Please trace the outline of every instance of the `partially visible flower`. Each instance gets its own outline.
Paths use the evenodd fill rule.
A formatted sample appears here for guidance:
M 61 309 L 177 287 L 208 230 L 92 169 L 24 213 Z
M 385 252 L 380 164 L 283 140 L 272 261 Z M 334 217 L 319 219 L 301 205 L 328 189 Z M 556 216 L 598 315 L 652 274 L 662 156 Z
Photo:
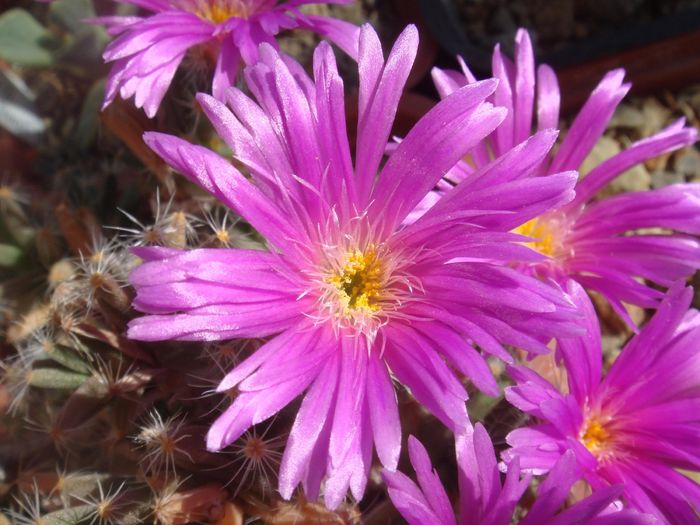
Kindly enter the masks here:
M 624 486 L 624 498 L 633 508 L 658 516 L 664 523 L 681 524 L 697 523 L 700 506 L 700 485 L 680 473 L 677 469 L 700 470 L 700 312 L 688 309 L 693 291 L 679 283 L 673 286 L 650 322 L 625 347 L 606 375 L 601 379 L 602 361 L 600 331 L 596 314 L 585 292 L 572 281 L 569 290 L 584 317 L 585 335 L 560 340 L 558 347 L 566 365 L 569 393 L 563 393 L 529 369 L 517 367 L 510 370 L 518 385 L 507 388 L 506 397 L 510 402 L 543 423 L 515 430 L 508 435 L 507 441 L 513 448 L 503 453 L 506 461 L 517 458 L 523 468 L 540 473 L 550 469 L 567 450 L 573 451 L 585 478 L 595 491 L 617 483 Z
M 697 138 L 697 130 L 684 127 L 685 119 L 681 119 L 651 137 L 636 142 L 622 152 L 599 164 L 577 183 L 575 200 L 517 227 L 515 232 L 533 238 L 529 245 L 550 259 L 525 265 L 526 270 L 544 277 L 553 277 L 563 282 L 569 277 L 605 296 L 615 311 L 631 326 L 635 326 L 622 303 L 656 309 L 663 295 L 658 290 L 641 282 L 640 277 L 665 288 L 677 280 L 687 278 L 700 268 L 700 241 L 686 234 L 700 235 L 700 183 L 676 184 L 650 191 L 627 193 L 599 200 L 594 198 L 598 190 L 632 167 L 654 157 L 694 143 Z M 527 31 L 521 30 L 517 33 L 514 63 L 502 55 L 498 45 L 493 53 L 493 75 L 500 80 L 491 102 L 509 109 L 507 117 L 491 136 L 476 147 L 465 162 L 458 163 L 432 193 L 414 211 L 409 221 L 418 217 L 458 181 L 475 177 L 478 170 L 491 161 L 492 155 L 499 156 L 527 138 L 531 132 L 536 103 L 536 125 L 539 130 L 558 127 L 560 93 L 555 73 L 547 65 L 540 65 L 536 74 L 532 47 Z M 624 71 L 619 69 L 608 73 L 594 90 L 569 129 L 556 153 L 544 158 L 532 173 L 549 174 L 579 168 L 603 133 L 615 109 L 630 88 L 630 84 L 623 83 Z M 437 88 L 443 98 L 462 86 L 477 81 L 462 60 L 463 72 L 434 69 L 433 76 Z
M 455 436 L 459 486 L 459 518 L 456 518 L 445 489 L 431 465 L 427 452 L 421 443 L 411 435 L 409 439 L 409 456 L 417 478 L 418 485 L 401 472 L 383 472 L 391 501 L 410 525 L 510 525 L 516 515 L 516 507 L 531 480 L 529 474 L 522 477 L 517 458 L 509 466 L 502 486 L 492 442 L 483 426 L 478 423 L 465 434 Z M 630 510 L 622 510 L 616 500 L 622 491 L 622 486 L 609 487 L 560 512 L 574 482 L 580 478 L 573 453 L 567 452 L 560 457 L 547 478 L 539 486 L 537 499 L 524 518 L 518 522 L 522 525 L 649 525 L 657 523 L 655 519 Z
M 258 59 L 258 45 L 264 41 L 276 47 L 275 35 L 283 29 L 301 28 L 310 30 L 332 41 L 353 57 L 357 56 L 357 37 L 359 28 L 349 23 L 327 17 L 301 13 L 299 5 L 315 3 L 347 3 L 351 0 L 186 0 L 121 0 L 151 12 L 146 16 L 116 16 L 96 18 L 93 22 L 105 25 L 109 33 L 118 36 L 106 49 L 102 57 L 108 62 L 114 62 L 106 87 L 104 107 L 110 104 L 118 94 L 125 100 L 133 96 L 137 107 L 142 107 L 149 117 L 154 116 L 181 62 L 189 49 L 202 44 L 216 63 L 211 90 L 216 98 L 223 99 L 226 88 L 234 84 L 241 64 L 255 64 Z
M 136 248 L 145 262 L 130 277 L 138 293 L 133 305 L 146 315 L 130 322 L 129 337 L 144 340 L 225 340 L 235 338 L 269 338 L 266 343 L 231 371 L 218 386 L 221 392 L 237 387 L 239 395 L 208 431 L 208 448 L 217 451 L 237 440 L 249 427 L 267 419 L 308 389 L 292 428 L 281 465 L 280 492 L 287 499 L 302 482 L 310 499 L 317 499 L 323 477 L 326 502 L 331 509 L 339 505 L 349 488 L 358 500 L 364 492 L 374 444 L 382 464 L 395 469 L 401 444 L 401 430 L 391 373 L 444 424 L 456 431 L 467 428 L 466 391 L 448 364 L 473 380 L 476 386 L 494 395 L 500 391 L 481 353 L 474 346 L 510 362 L 504 343 L 533 352 L 547 352 L 547 339 L 570 331 L 573 312 L 564 294 L 507 266 L 507 261 L 542 257 L 517 242 L 521 238 L 508 233 L 515 226 L 570 198 L 575 174 L 565 173 L 539 179 L 537 183 L 498 183 L 508 172 L 526 169 L 544 155 L 554 139 L 551 133 L 539 134 L 484 170 L 482 180 L 496 180 L 490 188 L 461 184 L 426 216 L 408 227 L 401 226 L 406 216 L 452 165 L 501 122 L 504 112 L 483 101 L 497 86 L 489 80 L 458 90 L 421 119 L 380 169 L 397 106 L 417 50 L 417 30 L 411 26 L 401 34 L 385 62 L 377 33 L 363 25 L 360 37 L 359 119 L 355 165 L 352 160 L 346 131 L 343 89 L 331 48 L 324 42 L 315 50 L 313 81 L 297 66 L 291 67 L 270 45 L 261 45 L 261 62 L 245 70 L 257 103 L 234 87 L 227 92 L 230 109 L 210 96 L 200 95 L 198 100 L 220 135 L 252 175 L 248 180 L 231 163 L 207 149 L 168 135 L 146 134 L 145 141 L 174 168 L 209 191 L 250 223 L 270 243 L 267 250 Z

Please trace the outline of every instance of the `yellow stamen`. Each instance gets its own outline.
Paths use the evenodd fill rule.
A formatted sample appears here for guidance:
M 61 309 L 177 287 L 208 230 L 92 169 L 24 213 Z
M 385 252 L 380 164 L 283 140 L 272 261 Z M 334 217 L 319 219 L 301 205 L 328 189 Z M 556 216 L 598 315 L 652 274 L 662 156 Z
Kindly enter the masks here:
M 205 2 L 199 2 L 197 12 L 200 17 L 213 23 L 218 24 L 225 22 L 231 18 L 247 18 L 248 14 L 246 7 L 243 3 L 237 0 L 210 0 Z
M 552 257 L 556 249 L 556 245 L 557 241 L 553 229 L 549 223 L 540 219 L 535 218 L 518 227 L 513 230 L 514 233 L 533 238 L 538 240 L 531 242 L 527 242 L 526 245 L 534 249 L 547 256 Z
M 345 263 L 341 271 L 330 275 L 327 280 L 331 284 L 337 289 L 339 300 L 345 315 L 351 317 L 356 313 L 373 313 L 379 310 L 382 290 L 383 270 L 381 262 L 374 247 L 370 247 L 363 252 L 359 250 L 353 250 L 346 254 Z
M 598 418 L 592 418 L 587 420 L 581 433 L 580 440 L 589 451 L 595 455 L 597 455 L 606 449 L 607 449 L 610 443 L 611 435 L 609 431 L 603 423 Z

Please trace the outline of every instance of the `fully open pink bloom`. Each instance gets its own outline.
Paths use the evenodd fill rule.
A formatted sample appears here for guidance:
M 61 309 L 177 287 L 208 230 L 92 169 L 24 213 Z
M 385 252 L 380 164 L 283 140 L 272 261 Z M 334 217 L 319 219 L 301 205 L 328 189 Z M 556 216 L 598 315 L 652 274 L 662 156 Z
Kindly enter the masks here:
M 530 482 L 530 474 L 522 478 L 517 459 L 512 461 L 502 485 L 492 442 L 483 426 L 477 423 L 476 427 L 456 437 L 456 450 L 459 486 L 459 517 L 456 518 L 446 492 L 431 464 L 425 448 L 414 436 L 409 437 L 409 456 L 417 478 L 418 486 L 400 471 L 383 473 L 391 500 L 410 525 L 508 525 L 512 523 L 517 505 Z M 519 525 L 652 525 L 658 522 L 653 517 L 628 510 L 622 510 L 616 500 L 622 491 L 622 486 L 609 487 L 561 511 L 572 486 L 580 477 L 573 453 L 567 452 L 561 456 L 545 480 L 539 485 L 537 499 Z
M 697 512 L 700 507 L 700 485 L 680 473 L 677 469 L 700 470 L 700 312 L 688 309 L 693 291 L 679 283 L 673 286 L 650 322 L 628 343 L 605 376 L 601 378 L 602 361 L 600 331 L 596 314 L 586 294 L 575 282 L 570 281 L 570 294 L 579 305 L 587 331 L 583 336 L 559 340 L 559 349 L 566 365 L 569 393 L 563 393 L 528 368 L 513 368 L 512 373 L 518 384 L 507 389 L 506 396 L 511 403 L 543 422 L 537 425 L 514 430 L 506 439 L 513 448 L 503 453 L 506 460 L 517 457 L 521 467 L 541 472 L 550 469 L 566 450 L 573 451 L 586 479 L 596 491 L 617 483 L 624 486 L 623 496 L 632 507 L 655 515 L 665 523 L 689 525 L 697 522 Z
M 346 135 L 343 87 L 329 44 L 321 44 L 314 54 L 314 80 L 297 65 L 284 61 L 270 45 L 261 45 L 259 63 L 245 69 L 246 81 L 257 102 L 233 87 L 227 91 L 228 107 L 210 96 L 199 95 L 202 107 L 237 159 L 250 169 L 250 180 L 214 152 L 167 135 L 147 133 L 146 142 L 171 166 L 206 189 L 246 219 L 269 242 L 269 250 L 199 249 L 186 252 L 162 248 L 137 249 L 146 262 L 130 276 L 138 292 L 133 306 L 147 314 L 130 322 L 129 337 L 145 340 L 207 340 L 269 336 L 269 341 L 223 379 L 219 390 L 239 389 L 239 396 L 211 427 L 207 447 L 217 451 L 237 439 L 247 428 L 270 417 L 306 390 L 287 444 L 280 471 L 280 491 L 287 499 L 301 482 L 310 498 L 316 498 L 324 475 L 326 505 L 336 507 L 349 487 L 357 499 L 363 494 L 374 446 L 382 464 L 395 469 L 402 439 L 392 377 L 409 388 L 413 396 L 454 432 L 467 428 L 466 391 L 449 365 L 471 378 L 478 387 L 495 395 L 499 389 L 481 353 L 474 346 L 508 361 L 512 360 L 501 344 L 514 345 L 532 352 L 546 352 L 548 339 L 569 329 L 574 310 L 562 292 L 506 266 L 508 260 L 541 260 L 542 256 L 517 242 L 523 239 L 508 231 L 572 197 L 573 172 L 523 181 L 501 182 L 506 173 L 522 171 L 539 162 L 554 142 L 553 133 L 540 133 L 484 169 L 476 182 L 458 186 L 425 216 L 406 228 L 402 221 L 451 166 L 502 121 L 505 111 L 483 101 L 497 88 L 492 79 L 459 89 L 423 117 L 380 170 L 398 102 L 417 50 L 417 30 L 410 25 L 399 38 L 385 62 L 376 32 L 364 25 L 359 40 L 359 119 L 354 164 Z
M 526 265 L 527 270 L 544 277 L 553 277 L 563 282 L 569 277 L 604 296 L 620 316 L 633 326 L 623 303 L 655 309 L 663 295 L 657 290 L 638 281 L 640 277 L 665 288 L 678 279 L 690 277 L 700 266 L 700 242 L 689 235 L 700 235 L 700 184 L 675 184 L 652 191 L 627 193 L 599 200 L 594 195 L 613 179 L 632 167 L 654 157 L 691 144 L 697 140 L 697 130 L 684 127 L 684 118 L 654 135 L 633 144 L 620 153 L 601 163 L 576 184 L 576 199 L 519 227 L 516 231 L 536 240 L 530 245 L 551 258 L 546 261 Z M 419 216 L 457 181 L 475 177 L 480 168 L 529 136 L 536 116 L 536 127 L 541 130 L 558 127 L 560 94 L 555 73 L 544 64 L 536 70 L 531 44 L 527 32 L 521 29 L 516 36 L 515 62 L 511 62 L 496 48 L 493 55 L 493 75 L 499 79 L 499 85 L 489 101 L 508 109 L 508 116 L 489 138 L 472 151 L 468 162 L 460 162 L 412 214 L 412 218 Z M 623 82 L 624 71 L 615 69 L 607 74 L 592 93 L 554 154 L 545 158 L 533 173 L 546 174 L 579 168 L 603 133 L 617 106 L 631 86 Z M 462 61 L 463 72 L 434 70 L 434 80 L 440 94 L 446 96 L 462 86 L 477 81 Z M 639 229 L 669 229 L 675 232 L 640 233 Z
M 281 30 L 296 28 L 309 29 L 331 40 L 352 56 L 356 57 L 358 28 L 346 22 L 316 15 L 303 14 L 297 8 L 303 4 L 320 3 L 347 3 L 351 0 L 177 0 L 119 0 L 138 6 L 152 13 L 146 16 L 119 16 L 98 18 L 92 21 L 105 25 L 110 33 L 118 36 L 106 49 L 103 56 L 106 61 L 114 62 L 106 87 L 104 106 L 109 105 L 118 94 L 124 99 L 134 97 L 135 105 L 143 108 L 150 118 L 155 115 L 180 63 L 189 49 L 198 45 L 206 45 L 208 50 L 217 60 L 211 89 L 215 97 L 223 99 L 225 89 L 234 84 L 241 64 L 254 64 L 258 59 L 258 45 L 264 41 L 276 47 L 275 35 Z

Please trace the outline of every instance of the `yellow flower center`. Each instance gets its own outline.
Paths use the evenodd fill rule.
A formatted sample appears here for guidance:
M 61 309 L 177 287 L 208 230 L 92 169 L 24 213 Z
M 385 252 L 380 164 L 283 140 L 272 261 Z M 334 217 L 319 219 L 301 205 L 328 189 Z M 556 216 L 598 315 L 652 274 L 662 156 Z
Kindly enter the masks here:
M 339 240 L 329 238 L 328 243 L 321 246 L 320 260 L 321 266 L 309 272 L 311 287 L 301 291 L 300 298 L 309 294 L 318 300 L 313 311 L 308 316 L 317 323 L 329 323 L 334 330 L 365 336 L 369 342 L 373 341 L 381 328 L 393 318 L 402 316 L 403 305 L 415 300 L 415 295 L 424 293 L 422 284 L 410 270 L 416 259 L 415 254 L 408 254 L 392 249 L 388 244 L 368 242 L 355 235 L 345 232 Z
M 536 241 L 523 243 L 546 256 L 552 257 L 557 249 L 557 240 L 556 231 L 549 222 L 538 218 L 534 218 L 513 230 L 513 233 L 537 239 Z
M 248 7 L 244 1 L 240 0 L 190 0 L 192 3 L 190 9 L 201 18 L 216 24 L 224 23 L 231 18 L 246 18 L 250 15 Z
M 334 272 L 328 277 L 327 282 L 333 285 L 337 290 L 338 299 L 346 317 L 353 317 L 357 314 L 371 314 L 379 310 L 383 284 L 384 271 L 380 260 L 374 247 L 370 247 L 365 251 L 355 250 L 347 252 L 342 270 Z
M 586 420 L 584 425 L 580 434 L 580 441 L 591 453 L 597 456 L 609 449 L 611 440 L 611 434 L 609 429 L 599 418 L 593 417 Z

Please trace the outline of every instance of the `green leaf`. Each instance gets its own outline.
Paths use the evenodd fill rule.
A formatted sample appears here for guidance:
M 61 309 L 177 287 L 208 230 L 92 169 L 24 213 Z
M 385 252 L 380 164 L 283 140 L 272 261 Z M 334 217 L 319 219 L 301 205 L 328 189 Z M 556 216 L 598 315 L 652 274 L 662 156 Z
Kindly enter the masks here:
M 46 67 L 52 65 L 53 55 L 51 49 L 55 44 L 48 30 L 41 25 L 28 13 L 21 9 L 11 9 L 0 16 L 0 57 L 14 64 L 23 66 Z
M 74 69 L 74 73 L 80 75 L 94 73 L 93 68 L 102 64 L 102 52 L 105 45 L 111 39 L 103 27 L 87 23 L 86 20 L 96 16 L 92 0 L 55 0 L 50 4 L 49 19 L 64 29 L 66 33 L 62 47 L 55 55 L 55 61 L 70 69 Z
M 75 372 L 86 374 L 90 373 L 90 365 L 74 351 L 70 348 L 59 344 L 53 344 L 44 349 L 47 357 Z
M 96 136 L 99 124 L 99 116 L 104 93 L 104 81 L 99 80 L 93 84 L 84 101 L 79 120 L 72 137 L 77 147 L 81 150 L 86 150 L 92 143 Z
M 102 51 L 105 43 L 101 40 L 97 30 L 100 28 L 85 28 L 82 30 L 72 35 L 67 35 L 63 47 L 55 54 L 55 62 L 69 69 L 75 74 L 83 76 L 88 75 L 94 75 L 94 68 L 99 66 L 103 63 L 102 58 Z
M 10 267 L 15 265 L 21 258 L 23 254 L 22 250 L 15 246 L 6 244 L 0 244 L 0 267 Z
M 28 381 L 31 386 L 39 388 L 54 389 L 60 389 L 73 390 L 77 388 L 87 380 L 89 376 L 61 369 L 49 368 L 35 368 L 29 374 Z
M 22 79 L 11 70 L 0 70 L 0 125 L 11 133 L 33 144 L 39 144 L 46 127 L 46 125 L 36 109 L 35 102 L 35 95 Z
M 55 0 L 50 4 L 49 14 L 52 20 L 65 29 L 70 32 L 76 32 L 85 27 L 84 19 L 90 18 L 95 16 L 95 11 L 91 0 Z
M 78 525 L 83 522 L 88 518 L 95 515 L 95 506 L 90 504 L 86 504 L 73 507 L 61 509 L 42 515 L 36 522 L 47 525 Z

